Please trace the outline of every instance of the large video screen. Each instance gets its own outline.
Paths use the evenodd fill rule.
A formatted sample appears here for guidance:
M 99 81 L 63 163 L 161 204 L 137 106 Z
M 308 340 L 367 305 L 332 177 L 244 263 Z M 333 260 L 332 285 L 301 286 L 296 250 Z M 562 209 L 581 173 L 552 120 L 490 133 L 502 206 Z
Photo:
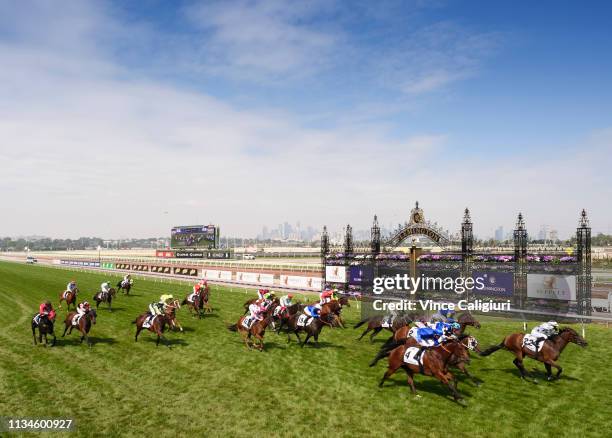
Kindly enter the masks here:
M 193 248 L 210 249 L 217 247 L 218 239 L 218 227 L 214 225 L 192 225 L 188 226 L 177 226 L 172 228 L 171 233 L 171 249 Z

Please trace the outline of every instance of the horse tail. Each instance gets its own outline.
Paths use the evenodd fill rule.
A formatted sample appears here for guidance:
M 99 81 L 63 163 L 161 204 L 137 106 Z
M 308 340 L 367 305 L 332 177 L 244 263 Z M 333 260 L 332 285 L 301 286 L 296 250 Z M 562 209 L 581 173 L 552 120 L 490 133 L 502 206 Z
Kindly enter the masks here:
M 503 340 L 502 342 L 497 345 L 494 345 L 479 353 L 481 357 L 482 356 L 487 356 L 505 347 L 504 342 Z
M 237 331 L 237 324 L 227 325 L 228 330 L 233 331 Z
M 370 319 L 369 317 L 362 320 L 356 324 L 355 324 L 353 328 L 355 329 L 358 328 L 367 322 L 369 322 L 371 318 Z
M 379 360 L 389 356 L 392 351 L 399 346 L 403 345 L 406 340 L 396 341 L 391 337 L 381 348 L 374 359 L 372 361 L 369 366 L 372 367 L 376 365 Z

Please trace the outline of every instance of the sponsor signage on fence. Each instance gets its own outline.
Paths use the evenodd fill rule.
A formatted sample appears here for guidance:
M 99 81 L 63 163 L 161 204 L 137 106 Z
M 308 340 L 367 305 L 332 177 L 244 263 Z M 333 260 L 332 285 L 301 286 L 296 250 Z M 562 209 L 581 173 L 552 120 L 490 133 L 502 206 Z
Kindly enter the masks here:
M 90 261 L 68 260 L 62 260 L 61 259 L 60 264 L 65 265 L 75 266 L 86 267 L 100 267 L 100 263 L 98 262 Z
M 321 290 L 322 288 L 322 278 L 318 277 L 312 277 L 312 281 L 311 284 L 313 289 L 317 290 Z
M 156 250 L 156 257 L 159 258 L 174 258 L 174 251 L 164 250 Z
M 576 276 L 570 276 L 543 274 L 527 274 L 527 297 L 532 298 L 573 301 L 576 301 Z
M 148 265 L 136 264 L 132 264 L 131 268 L 133 271 L 137 271 L 142 272 L 149 271 L 149 267 Z
M 373 280 L 373 268 L 370 266 L 350 266 L 349 271 L 349 284 L 354 285 L 371 284 Z
M 259 273 L 247 272 L 236 272 L 236 281 L 239 281 L 251 283 L 259 283 L 260 281 L 260 275 Z
M 150 272 L 161 274 L 171 274 L 172 272 L 172 268 L 167 266 L 151 266 L 150 268 Z
M 175 258 L 204 258 L 205 252 L 203 251 L 196 251 L 182 250 L 178 251 L 174 251 L 174 254 Z
M 280 275 L 280 286 L 285 287 L 303 288 L 307 288 L 311 289 L 314 288 L 313 283 L 313 277 L 296 276 L 286 275 Z
M 325 266 L 326 278 L 326 282 L 346 283 L 346 266 Z
M 131 268 L 131 264 L 127 263 L 116 263 L 115 266 L 116 269 L 125 270 L 130 270 Z
M 274 275 L 272 274 L 259 274 L 259 282 L 260 284 L 269 285 L 273 285 L 274 283 Z
M 176 275 L 189 276 L 197 277 L 198 275 L 198 271 L 196 268 L 180 267 L 174 267 L 172 272 Z
M 229 259 L 233 258 L 232 256 L 232 252 L 230 251 L 206 251 L 205 256 L 208 259 Z
M 231 281 L 232 279 L 232 272 L 230 271 L 220 271 L 219 274 L 219 279 L 222 280 Z
M 114 269 L 114 263 L 108 262 L 103 262 L 101 265 L 102 268 L 107 269 Z
M 219 279 L 220 270 L 204 270 L 203 273 L 203 278 L 211 280 L 215 280 Z
M 473 293 L 478 295 L 497 296 L 512 296 L 513 294 L 514 280 L 513 273 L 507 272 L 473 272 L 472 277 L 473 279 L 481 278 L 484 285 L 483 289 L 474 288 Z

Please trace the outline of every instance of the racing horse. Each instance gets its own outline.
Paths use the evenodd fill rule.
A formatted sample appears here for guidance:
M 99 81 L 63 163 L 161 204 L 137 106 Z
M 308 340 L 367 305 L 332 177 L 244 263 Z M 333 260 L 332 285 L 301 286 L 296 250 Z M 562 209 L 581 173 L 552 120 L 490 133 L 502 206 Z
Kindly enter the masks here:
M 454 356 L 449 363 L 449 366 L 452 366 L 458 369 L 466 375 L 476 386 L 480 385 L 481 381 L 472 376 L 466 367 L 466 362 Z M 481 354 L 477 339 L 472 336 L 468 335 L 460 335 L 457 339 L 466 347 L 471 351 Z M 377 354 L 370 364 L 370 366 L 376 365 L 379 360 L 385 357 L 388 357 L 393 350 L 402 344 L 402 342 L 397 342 L 385 349 L 381 349 Z M 420 347 L 420 345 L 416 339 L 412 337 L 408 337 L 403 343 L 406 347 Z
M 129 295 L 129 293 L 131 289 L 133 284 L 131 280 L 125 284 L 124 285 L 123 280 L 120 280 L 117 284 L 116 286 L 118 290 L 123 292 L 125 295 Z
M 166 324 L 170 324 L 169 318 L 167 314 L 163 314 L 161 315 L 156 315 L 147 329 L 157 335 L 156 346 L 159 346 L 160 340 L 162 338 L 165 344 L 170 348 L 171 348 L 167 340 L 163 334 Z M 136 325 L 135 342 L 137 342 L 139 334 L 144 329 L 143 324 L 151 314 L 147 312 L 140 315 L 131 323 Z
M 243 339 L 248 349 L 254 348 L 264 351 L 264 343 L 263 336 L 264 338 L 266 328 L 272 323 L 275 306 L 274 302 L 263 314 L 263 319 L 252 322 L 249 329 L 243 325 L 243 322 L 248 316 L 242 315 L 236 324 L 229 325 L 227 330 L 239 332 Z M 252 337 L 256 338 L 251 341 Z
M 574 343 L 581 347 L 585 347 L 588 345 L 586 340 L 582 337 L 572 328 L 567 327 L 560 330 L 558 334 L 551 337 L 545 340 L 540 351 L 535 352 L 523 346 L 524 333 L 514 333 L 507 336 L 497 345 L 492 346 L 488 348 L 479 355 L 483 356 L 487 356 L 501 349 L 506 349 L 515 355 L 513 362 L 515 366 L 519 369 L 522 379 L 526 380 L 528 373 L 523 364 L 523 358 L 528 357 L 544 363 L 548 381 L 553 380 L 552 367 L 556 368 L 557 372 L 554 378 L 559 379 L 563 369 L 556 362 L 559 358 L 562 352 L 569 343 Z
M 44 336 L 45 346 L 48 345 L 48 341 L 47 336 L 49 334 L 53 336 L 51 346 L 54 346 L 56 342 L 56 337 L 54 331 L 54 326 L 52 322 L 47 315 L 41 315 L 36 322 L 36 316 L 32 318 L 31 325 L 32 333 L 34 341 L 34 345 L 37 345 L 36 334 L 36 329 L 40 330 L 39 331 L 38 342 L 42 344 L 42 339 Z
M 180 303 L 178 299 L 174 299 L 170 304 L 166 305 L 165 312 L 166 319 L 168 323 L 169 327 L 175 330 L 177 329 L 183 333 L 183 328 L 176 318 L 176 310 L 180 308 Z
M 97 313 L 94 309 L 90 309 L 81 317 L 80 317 L 75 326 L 72 322 L 77 312 L 73 311 L 68 313 L 64 321 L 65 327 L 62 337 L 65 337 L 67 330 L 69 335 L 72 333 L 73 328 L 77 327 L 77 328 L 81 334 L 80 342 L 82 343 L 85 338 L 89 347 L 93 346 L 89 338 L 88 334 L 92 327 L 92 325 L 95 325 Z
M 463 399 L 457 390 L 457 381 L 455 377 L 448 369 L 451 364 L 458 361 L 469 363 L 470 360 L 468 350 L 464 344 L 457 340 L 453 340 L 435 347 L 428 348 L 421 351 L 420 364 L 408 363 L 404 360 L 407 349 L 411 347 L 406 344 L 400 345 L 391 351 L 388 357 L 388 367 L 378 386 L 382 387 L 386 379 L 395 373 L 398 369 L 402 368 L 406 372 L 408 383 L 413 394 L 416 395 L 416 389 L 414 383 L 414 374 L 416 373 L 434 377 L 449 388 L 454 399 L 457 403 Z
M 206 290 L 199 294 L 191 293 L 187 294 L 185 298 L 181 303 L 181 305 L 187 305 L 190 313 L 192 316 L 196 316 L 201 320 L 203 313 L 208 312 L 208 313 L 213 312 L 208 303 L 209 296 L 209 292 L 206 288 Z M 193 296 L 192 300 L 189 299 Z
M 368 332 L 372 331 L 370 338 L 370 342 L 373 342 L 373 338 L 384 329 L 390 330 L 393 334 L 394 333 L 401 328 L 409 325 L 412 321 L 408 316 L 396 316 L 390 320 L 386 319 L 388 316 L 376 316 L 364 319 L 356 324 L 353 328 L 358 328 L 367 322 L 368 324 L 366 329 L 357 340 L 361 340 Z M 382 323 L 387 323 L 385 328 Z
M 457 330 L 453 331 L 455 335 L 459 336 L 463 334 L 467 326 L 472 326 L 479 329 L 481 326 L 479 322 L 468 312 L 465 312 L 460 315 L 457 320 L 461 327 Z M 411 327 L 409 326 L 404 326 L 395 331 L 395 332 L 391 338 L 384 343 L 383 348 L 385 348 L 390 344 L 395 341 L 400 342 L 404 341 L 409 337 L 408 333 Z
M 114 288 L 109 288 L 111 289 L 107 292 L 103 292 L 101 291 L 95 294 L 92 299 L 96 302 L 96 309 L 98 309 L 100 303 L 103 302 L 107 302 L 109 310 L 112 311 L 112 307 L 111 304 L 113 299 L 116 295 L 116 289 Z
M 289 316 L 283 323 L 287 328 L 287 343 L 291 342 L 290 334 L 294 332 L 302 348 L 304 347 L 310 338 L 313 337 L 315 341 L 315 345 L 318 346 L 318 337 L 325 325 L 333 328 L 335 314 L 328 312 L 324 316 L 322 312 L 318 318 L 310 317 L 310 321 L 303 325 L 299 325 L 300 317 L 306 316 L 303 312 L 298 312 Z M 306 332 L 306 339 L 302 342 L 298 332 L 302 331 Z
M 67 310 L 69 310 L 71 304 L 73 305 L 76 310 L 76 300 L 79 290 L 80 289 L 76 288 L 72 291 L 64 291 L 60 292 L 59 297 L 59 301 L 58 308 L 62 308 L 61 304 L 63 300 L 64 302 L 65 300 L 67 306 Z

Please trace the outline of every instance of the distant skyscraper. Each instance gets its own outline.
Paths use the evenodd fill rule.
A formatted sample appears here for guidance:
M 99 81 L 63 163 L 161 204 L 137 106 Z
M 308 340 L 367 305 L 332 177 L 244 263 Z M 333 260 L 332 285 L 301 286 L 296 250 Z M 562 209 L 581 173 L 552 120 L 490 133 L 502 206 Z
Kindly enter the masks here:
M 504 239 L 504 233 L 503 226 L 499 226 L 495 231 L 495 240 L 498 241 L 503 241 Z

